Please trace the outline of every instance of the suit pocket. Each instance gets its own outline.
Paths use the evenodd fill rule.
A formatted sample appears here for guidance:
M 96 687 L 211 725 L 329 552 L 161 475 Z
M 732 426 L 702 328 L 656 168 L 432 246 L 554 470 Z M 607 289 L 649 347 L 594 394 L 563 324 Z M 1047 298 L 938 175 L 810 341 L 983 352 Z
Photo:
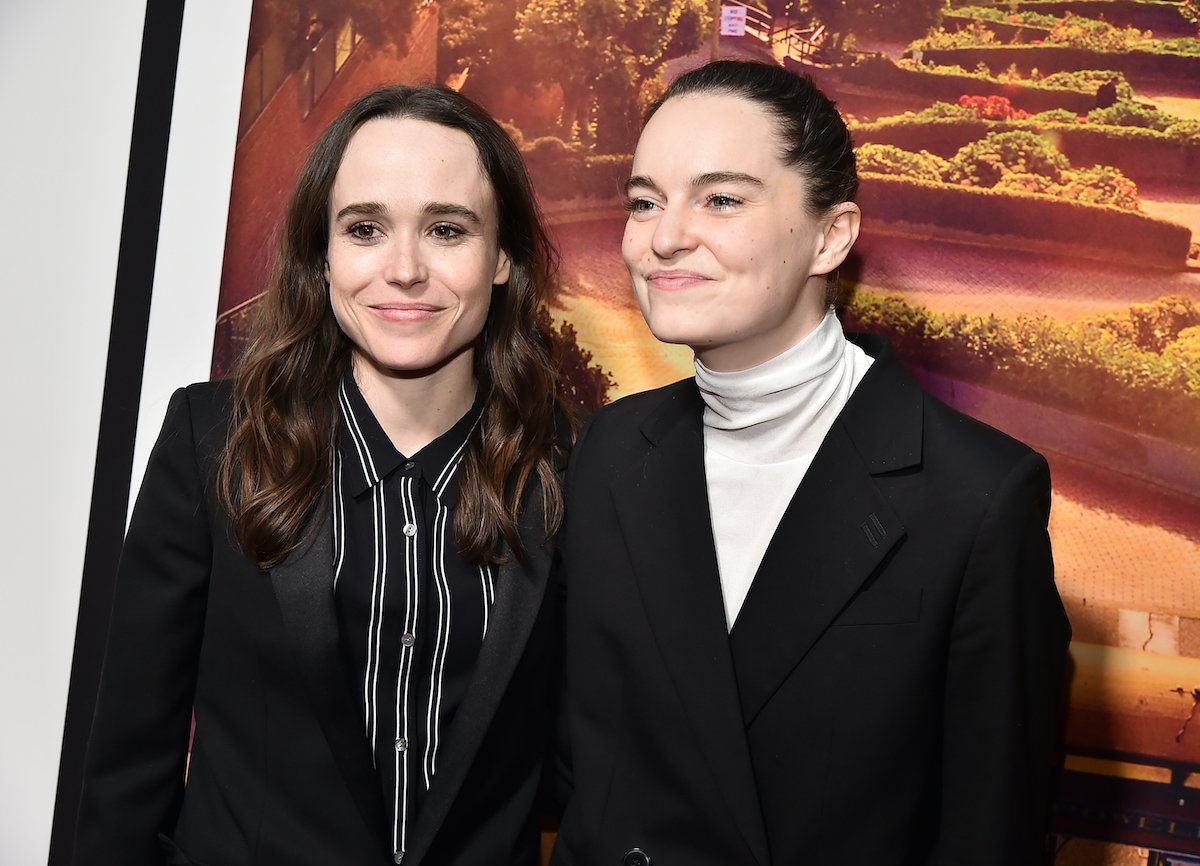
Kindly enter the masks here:
M 158 836 L 159 843 L 165 857 L 165 866 L 206 866 L 202 862 L 193 860 L 183 853 L 174 840 L 164 834 L 159 833 Z
M 855 595 L 832 624 L 835 627 L 898 624 L 917 622 L 920 618 L 921 590 L 877 588 L 873 588 Z

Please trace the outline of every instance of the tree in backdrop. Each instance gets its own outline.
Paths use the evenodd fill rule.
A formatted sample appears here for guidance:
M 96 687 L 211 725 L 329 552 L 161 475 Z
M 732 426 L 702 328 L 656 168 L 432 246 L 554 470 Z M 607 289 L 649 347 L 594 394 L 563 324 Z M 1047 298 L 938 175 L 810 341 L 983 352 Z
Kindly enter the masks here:
M 451 80 L 456 75 L 468 74 L 473 88 L 485 93 L 489 85 L 498 86 L 504 82 L 521 80 L 523 61 L 515 36 L 519 6 L 518 0 L 443 0 L 439 8 L 439 31 L 438 76 L 441 81 Z
M 420 0 L 253 0 L 247 56 L 251 56 L 270 40 L 278 43 L 283 53 L 285 72 L 292 72 L 300 68 L 307 56 L 327 33 L 336 33 L 348 19 L 352 19 L 356 31 L 368 40 L 372 47 L 392 49 L 400 53 L 408 49 L 406 40 L 421 4 Z
M 859 39 L 865 36 L 884 40 L 906 42 L 924 35 L 939 23 L 942 12 L 947 7 L 947 0 L 806 0 L 804 5 L 815 20 L 826 27 L 833 51 L 840 52 L 845 46 L 847 37 L 852 35 Z
M 645 101 L 642 96 L 645 86 L 659 75 L 664 59 L 694 50 L 702 41 L 711 21 L 710 3 L 705 0 L 531 0 L 518 13 L 514 37 L 525 64 L 526 75 L 543 85 L 559 84 L 563 92 L 562 137 L 578 139 L 600 153 L 628 152 L 635 142 Z
M 1183 0 L 1181 8 L 1181 14 L 1189 21 L 1197 26 L 1197 33 L 1200 37 L 1200 0 Z
M 539 311 L 539 322 L 552 333 L 558 344 L 560 369 L 563 375 L 561 386 L 569 401 L 589 413 L 595 412 L 610 400 L 610 391 L 616 384 L 611 375 L 596 361 L 591 351 L 579 345 L 577 332 L 573 324 L 566 321 L 556 323 L 544 306 Z

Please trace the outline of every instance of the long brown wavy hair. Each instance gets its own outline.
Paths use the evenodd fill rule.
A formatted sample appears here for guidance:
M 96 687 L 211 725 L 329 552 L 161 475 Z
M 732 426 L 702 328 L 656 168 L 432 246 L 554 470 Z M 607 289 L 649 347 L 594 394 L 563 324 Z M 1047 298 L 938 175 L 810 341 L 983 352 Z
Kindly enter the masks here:
M 301 543 L 312 512 L 329 488 L 338 419 L 336 389 L 351 360 L 351 343 L 334 320 L 324 273 L 330 229 L 329 198 L 342 158 L 355 131 L 376 118 L 413 118 L 460 130 L 471 137 L 493 192 L 498 214 L 498 243 L 511 262 L 509 282 L 494 287 L 486 323 L 475 352 L 475 373 L 485 401 L 482 418 L 471 437 L 463 459 L 454 533 L 462 554 L 471 562 L 504 562 L 504 543 L 518 558 L 525 554 L 517 524 L 526 487 L 536 478 L 544 499 L 544 526 L 548 537 L 561 523 L 563 496 L 555 464 L 575 433 L 574 416 L 562 397 L 555 342 L 540 312 L 557 264 L 557 254 L 545 232 L 526 168 L 512 140 L 481 107 L 442 86 L 390 86 L 372 92 L 347 107 L 317 139 L 301 171 L 291 200 L 279 252 L 247 349 L 234 378 L 230 437 L 219 464 L 218 493 L 231 515 L 235 536 L 247 556 L 265 569 L 279 564 Z

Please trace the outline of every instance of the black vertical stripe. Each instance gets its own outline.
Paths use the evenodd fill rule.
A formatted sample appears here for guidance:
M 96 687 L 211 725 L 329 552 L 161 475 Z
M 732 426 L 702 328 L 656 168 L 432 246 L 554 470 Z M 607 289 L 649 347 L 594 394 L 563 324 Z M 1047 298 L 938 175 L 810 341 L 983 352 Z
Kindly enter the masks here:
M 74 648 L 48 862 L 48 866 L 71 864 L 87 737 L 93 713 L 117 569 L 127 514 L 170 130 L 185 0 L 157 0 L 146 4 L 109 342 Z

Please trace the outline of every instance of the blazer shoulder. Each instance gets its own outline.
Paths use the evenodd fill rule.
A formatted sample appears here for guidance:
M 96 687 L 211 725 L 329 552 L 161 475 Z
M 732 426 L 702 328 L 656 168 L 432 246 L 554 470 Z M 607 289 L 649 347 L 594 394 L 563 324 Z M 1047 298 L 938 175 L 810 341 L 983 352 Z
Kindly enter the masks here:
M 189 434 L 195 445 L 197 458 L 206 463 L 214 462 L 224 449 L 228 440 L 229 420 L 232 408 L 232 384 L 228 379 L 195 383 L 178 389 L 172 397 L 164 425 L 164 431 L 174 426 L 177 430 L 181 424 L 190 427 Z
M 609 478 L 637 459 L 650 447 L 648 438 L 656 420 L 689 411 L 690 401 L 701 402 L 693 379 L 686 379 L 664 387 L 623 397 L 603 407 L 593 414 L 581 432 L 572 453 L 568 475 L 568 487 L 578 487 L 583 478 L 595 480 Z
M 924 395 L 924 412 L 927 443 L 926 458 L 935 458 L 939 455 L 955 455 L 979 465 L 993 467 L 998 471 L 1005 472 L 1015 464 L 1037 453 L 1028 445 L 1009 434 L 952 407 L 927 392 Z
M 637 431 L 645 421 L 664 408 L 669 408 L 676 404 L 684 405 L 698 394 L 694 378 L 686 378 L 665 386 L 623 397 L 599 409 L 589 420 L 587 427 L 590 434 L 593 430 L 603 430 L 608 435 Z
M 233 388 L 232 381 L 227 379 L 191 383 L 180 390 L 186 397 L 194 416 L 199 417 L 205 416 L 227 418 L 232 404 Z
M 946 466 L 958 471 L 970 470 L 970 477 L 989 478 L 1006 475 L 1013 466 L 1036 452 L 1018 439 L 947 404 L 932 394 L 909 373 L 886 338 L 871 335 L 851 334 L 847 337 L 873 358 L 872 366 L 847 405 L 847 414 L 856 439 L 873 458 L 893 454 L 902 445 L 911 458 L 918 458 L 926 468 Z

